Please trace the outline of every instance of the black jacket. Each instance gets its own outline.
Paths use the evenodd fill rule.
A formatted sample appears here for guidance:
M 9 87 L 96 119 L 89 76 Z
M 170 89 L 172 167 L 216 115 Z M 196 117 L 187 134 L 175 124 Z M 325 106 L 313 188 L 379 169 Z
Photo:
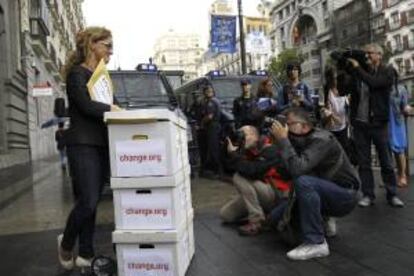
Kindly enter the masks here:
M 310 175 L 334 182 L 340 186 L 346 188 L 351 188 L 357 190 L 359 187 L 359 179 L 356 171 L 350 163 L 347 156 L 333 134 L 325 130 L 316 128 L 304 136 L 296 136 L 290 135 L 288 139 L 284 139 L 278 142 L 281 149 L 282 162 L 293 179 L 305 175 Z
M 389 121 L 390 95 L 394 81 L 394 74 L 391 68 L 381 65 L 376 72 L 368 72 L 358 66 L 354 71 L 354 75 L 358 82 L 363 81 L 369 88 L 369 122 L 374 123 L 384 123 Z M 359 86 L 351 92 L 350 112 L 351 111 L 350 117 L 352 122 L 355 118 L 359 103 Z
M 65 133 L 65 141 L 66 145 L 81 145 L 106 146 L 108 142 L 107 128 L 103 120 L 104 112 L 110 111 L 110 105 L 105 104 L 91 100 L 87 87 L 87 83 L 92 75 L 92 72 L 81 66 L 74 66 L 67 75 L 66 86 L 67 84 L 67 94 L 69 102 L 69 107 L 70 127 Z
M 254 110 L 256 105 L 256 101 L 253 97 L 249 98 L 237 97 L 239 98 L 234 99 L 233 104 L 233 112 L 234 118 L 236 125 L 237 128 L 241 127 L 245 125 L 256 125 L 257 121 L 257 120 L 254 115 Z

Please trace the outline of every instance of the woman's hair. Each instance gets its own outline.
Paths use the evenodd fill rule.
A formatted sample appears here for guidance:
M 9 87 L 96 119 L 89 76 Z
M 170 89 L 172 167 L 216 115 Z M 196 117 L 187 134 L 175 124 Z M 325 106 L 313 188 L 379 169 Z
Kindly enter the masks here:
M 272 88 L 270 88 L 266 85 L 269 83 L 271 83 L 271 79 L 269 78 L 265 78 L 267 79 L 262 80 L 259 84 L 256 97 L 258 98 L 265 97 L 273 97 L 273 93 Z
M 326 69 L 325 74 L 325 82 L 323 87 L 324 91 L 324 98 L 325 106 L 327 105 L 329 96 L 329 90 L 333 88 L 334 88 L 335 84 L 336 76 L 336 70 L 334 67 L 330 67 Z
M 62 73 L 66 77 L 67 73 L 71 70 L 74 65 L 79 65 L 85 61 L 88 57 L 90 53 L 90 45 L 95 42 L 103 40 L 112 37 L 111 31 L 103 27 L 89 27 L 85 29 L 78 32 L 76 36 L 76 48 L 74 51 L 70 52 L 65 65 Z

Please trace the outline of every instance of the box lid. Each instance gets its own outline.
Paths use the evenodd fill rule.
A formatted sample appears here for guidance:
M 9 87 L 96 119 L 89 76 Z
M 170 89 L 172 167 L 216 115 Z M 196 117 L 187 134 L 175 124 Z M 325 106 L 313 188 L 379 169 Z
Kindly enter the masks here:
M 142 109 L 130 110 L 111 112 L 105 112 L 104 117 L 104 121 L 108 124 L 140 124 L 153 123 L 159 121 L 170 121 L 182 128 L 185 129 L 187 128 L 187 123 L 185 118 L 182 113 L 177 110 L 173 111 L 166 109 L 158 108 L 156 109 Z
M 183 236 L 187 230 L 187 220 L 184 220 L 181 224 L 178 229 L 170 230 L 115 230 L 112 234 L 112 239 L 113 243 L 165 243 L 178 242 Z
M 168 176 L 159 176 L 137 177 L 111 177 L 111 189 L 118 189 L 139 188 L 150 188 L 169 187 L 173 187 L 178 186 L 182 183 L 184 183 L 186 179 L 190 177 L 191 167 L 188 165 L 178 171 L 174 175 Z

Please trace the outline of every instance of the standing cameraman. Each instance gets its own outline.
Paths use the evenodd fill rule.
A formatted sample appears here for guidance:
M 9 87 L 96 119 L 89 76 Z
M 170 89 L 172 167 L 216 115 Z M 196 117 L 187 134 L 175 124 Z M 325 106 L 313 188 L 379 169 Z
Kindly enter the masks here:
M 362 68 L 357 60 L 350 58 L 348 60 L 352 66 L 351 72 L 356 79 L 357 89 L 351 92 L 351 122 L 353 126 L 354 136 L 359 162 L 359 173 L 361 180 L 363 197 L 358 203 L 360 207 L 367 207 L 373 204 L 375 199 L 373 174 L 371 166 L 371 143 L 373 142 L 377 150 L 381 168 L 382 179 L 386 188 L 386 197 L 389 204 L 394 207 L 403 207 L 404 203 L 396 196 L 396 176 L 392 164 L 389 143 L 388 129 L 390 106 L 390 95 L 394 81 L 394 74 L 392 68 L 382 64 L 383 49 L 378 44 L 369 44 L 362 49 L 366 52 L 368 67 L 367 69 Z

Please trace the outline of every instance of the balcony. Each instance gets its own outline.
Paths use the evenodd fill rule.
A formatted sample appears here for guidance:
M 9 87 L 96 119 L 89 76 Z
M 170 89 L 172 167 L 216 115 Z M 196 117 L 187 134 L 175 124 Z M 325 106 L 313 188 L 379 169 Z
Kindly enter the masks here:
M 49 32 L 42 18 L 30 18 L 30 34 L 31 34 L 33 50 L 35 51 L 37 55 L 45 57 L 48 57 L 47 46 L 47 37 L 49 34 Z
M 58 71 L 58 68 L 56 64 L 56 53 L 53 47 L 54 46 L 50 46 L 49 57 L 45 58 L 45 61 L 44 59 L 45 66 L 48 71 L 53 73 L 54 72 Z

